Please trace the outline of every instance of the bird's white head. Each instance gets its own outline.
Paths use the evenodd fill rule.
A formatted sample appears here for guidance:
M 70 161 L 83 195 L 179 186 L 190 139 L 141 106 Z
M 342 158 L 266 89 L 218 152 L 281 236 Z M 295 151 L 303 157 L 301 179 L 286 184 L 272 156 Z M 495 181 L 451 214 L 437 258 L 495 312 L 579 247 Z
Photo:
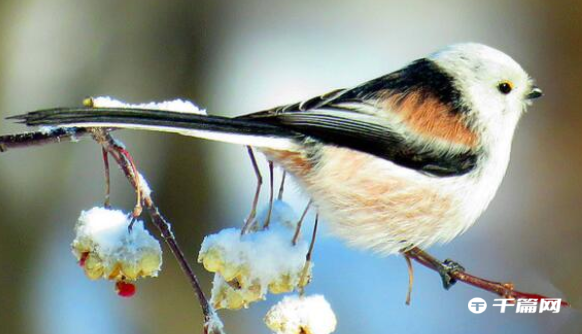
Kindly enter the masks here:
M 531 100 L 541 96 L 541 90 L 534 85 L 532 80 L 519 64 L 509 56 L 502 52 L 484 45 L 475 43 L 464 43 L 450 46 L 431 55 L 429 59 L 433 61 L 453 79 L 453 84 L 460 93 L 461 104 L 465 105 L 470 112 L 470 122 L 479 129 L 487 132 L 491 135 L 513 132 L 519 118 Z

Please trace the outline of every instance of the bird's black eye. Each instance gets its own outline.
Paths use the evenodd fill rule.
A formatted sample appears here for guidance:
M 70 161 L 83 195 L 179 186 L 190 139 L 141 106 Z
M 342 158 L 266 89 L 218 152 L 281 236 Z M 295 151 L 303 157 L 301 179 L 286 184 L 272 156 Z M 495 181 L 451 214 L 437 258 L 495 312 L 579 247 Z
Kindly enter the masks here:
M 512 83 L 507 81 L 502 81 L 504 82 L 499 83 L 497 87 L 500 92 L 507 95 L 508 94 L 512 91 L 513 87 Z

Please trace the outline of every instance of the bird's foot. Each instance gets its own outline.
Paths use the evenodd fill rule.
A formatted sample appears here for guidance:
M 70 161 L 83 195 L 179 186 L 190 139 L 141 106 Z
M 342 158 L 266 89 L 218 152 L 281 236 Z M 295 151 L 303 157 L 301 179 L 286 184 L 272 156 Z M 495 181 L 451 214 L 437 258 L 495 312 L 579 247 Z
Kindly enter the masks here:
M 457 272 L 464 272 L 465 268 L 458 263 L 450 259 L 446 259 L 444 262 L 440 262 L 437 269 L 442 281 L 444 289 L 448 290 L 456 283 L 456 279 L 454 278 L 453 274 Z

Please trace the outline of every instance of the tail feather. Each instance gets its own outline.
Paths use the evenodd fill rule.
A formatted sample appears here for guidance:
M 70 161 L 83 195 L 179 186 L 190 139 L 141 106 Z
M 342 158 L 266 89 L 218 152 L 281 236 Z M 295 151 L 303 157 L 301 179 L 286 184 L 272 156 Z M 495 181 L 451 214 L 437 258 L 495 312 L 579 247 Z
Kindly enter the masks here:
M 199 114 L 184 113 L 150 109 L 110 108 L 57 108 L 53 109 L 41 110 L 15 116 L 7 118 L 31 126 L 77 127 L 84 128 L 94 127 L 147 130 L 176 133 L 189 136 L 251 146 L 290 150 L 296 147 L 296 141 L 301 138 L 301 134 L 274 125 L 261 123 L 257 121 Z

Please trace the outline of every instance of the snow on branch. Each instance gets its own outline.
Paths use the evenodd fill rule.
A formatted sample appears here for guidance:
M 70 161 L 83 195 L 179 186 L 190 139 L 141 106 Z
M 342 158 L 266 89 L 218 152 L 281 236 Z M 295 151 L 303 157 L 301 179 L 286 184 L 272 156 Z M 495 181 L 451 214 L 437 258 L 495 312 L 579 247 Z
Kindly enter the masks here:
M 106 96 L 100 97 L 92 97 L 88 98 L 83 102 L 85 106 L 97 108 L 123 108 L 159 110 L 206 115 L 206 111 L 200 108 L 190 101 L 178 99 L 174 100 L 159 102 L 153 102 L 137 104 L 131 104 Z

